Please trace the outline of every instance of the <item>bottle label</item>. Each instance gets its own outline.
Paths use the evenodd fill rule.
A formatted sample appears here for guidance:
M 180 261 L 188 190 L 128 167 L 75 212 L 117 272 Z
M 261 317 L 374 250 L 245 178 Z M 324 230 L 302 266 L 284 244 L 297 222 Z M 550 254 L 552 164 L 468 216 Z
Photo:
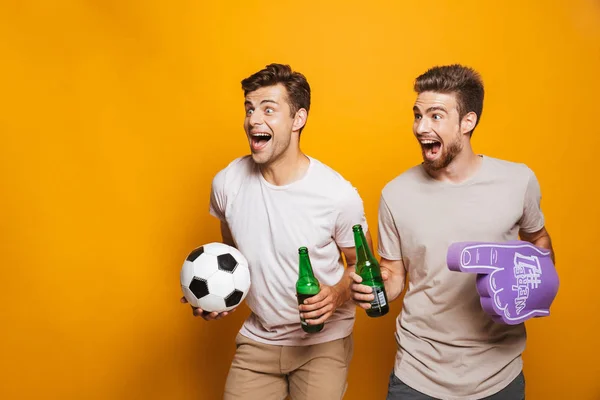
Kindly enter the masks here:
M 371 303 L 371 308 L 378 308 L 383 307 L 387 304 L 385 298 L 384 289 L 380 287 L 376 286 L 372 287 L 375 298 Z

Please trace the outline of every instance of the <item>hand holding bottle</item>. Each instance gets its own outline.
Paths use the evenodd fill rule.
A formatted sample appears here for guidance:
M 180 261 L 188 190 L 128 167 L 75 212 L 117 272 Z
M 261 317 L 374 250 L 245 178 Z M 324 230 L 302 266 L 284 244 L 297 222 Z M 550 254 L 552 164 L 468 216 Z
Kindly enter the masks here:
M 298 251 L 299 253 L 299 266 L 298 279 L 296 283 L 296 291 L 299 305 L 304 304 L 304 301 L 317 295 L 321 292 L 321 287 L 319 282 L 314 275 L 307 248 L 305 247 L 300 247 Z M 299 307 L 301 326 L 304 331 L 310 333 L 315 333 L 321 331 L 325 325 L 322 321 L 311 324 L 305 319 Z M 324 293 L 323 299 L 328 297 L 328 293 Z M 319 304 L 319 301 L 314 303 Z
M 334 286 L 321 285 L 321 289 L 318 294 L 308 298 L 301 304 L 298 306 L 301 313 L 301 317 L 304 318 L 309 325 L 317 325 L 323 323 L 332 316 L 337 308 L 343 304 L 342 300 L 342 296 Z
M 354 272 L 350 272 L 350 276 L 354 282 L 351 286 L 351 296 L 356 305 L 365 310 L 369 310 L 371 308 L 371 304 L 375 298 L 372 287 L 362 284 L 362 277 Z
M 353 228 L 356 252 L 357 256 L 355 270 L 357 272 L 351 275 L 356 283 L 352 285 L 357 287 L 353 291 L 353 298 L 362 301 L 370 301 L 370 306 L 368 307 L 358 304 L 364 309 L 369 317 L 377 317 L 382 316 L 388 313 L 389 309 L 388 301 L 379 264 L 371 252 L 360 224 L 353 226 Z M 363 284 L 356 286 L 357 283 Z M 359 282 L 358 277 L 361 277 Z M 370 291 L 366 288 L 369 287 Z

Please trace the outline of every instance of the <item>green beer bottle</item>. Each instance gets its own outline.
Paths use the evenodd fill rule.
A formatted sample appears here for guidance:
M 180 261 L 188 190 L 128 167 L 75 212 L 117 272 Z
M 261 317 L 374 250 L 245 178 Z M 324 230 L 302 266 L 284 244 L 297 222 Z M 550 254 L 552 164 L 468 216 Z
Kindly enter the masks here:
M 357 258 L 355 268 L 357 274 L 361 276 L 363 285 L 370 286 L 375 297 L 371 304 L 371 308 L 365 311 L 369 317 L 377 317 L 382 316 L 388 313 L 389 307 L 385 290 L 382 278 L 379 264 L 371 252 L 360 224 L 353 226 L 354 238 Z
M 314 275 L 313 272 L 307 248 L 305 247 L 300 247 L 298 251 L 299 253 L 299 276 L 296 285 L 298 304 L 303 304 L 304 300 L 318 294 L 320 290 L 320 286 L 319 282 Z M 304 331 L 310 333 L 315 333 L 321 331 L 325 327 L 323 323 L 316 325 L 308 325 L 304 318 L 301 317 L 301 326 Z

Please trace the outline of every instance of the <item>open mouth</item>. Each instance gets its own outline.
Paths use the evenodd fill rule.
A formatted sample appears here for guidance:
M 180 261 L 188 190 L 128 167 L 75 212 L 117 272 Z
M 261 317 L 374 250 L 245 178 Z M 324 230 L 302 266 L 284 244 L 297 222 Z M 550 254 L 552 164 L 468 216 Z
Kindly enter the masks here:
M 433 160 L 440 154 L 441 150 L 441 142 L 431 139 L 424 139 L 419 141 L 421 145 L 424 157 L 427 160 Z
M 258 151 L 264 148 L 271 139 L 273 137 L 269 134 L 260 132 L 262 133 L 254 133 L 250 135 L 251 141 L 251 147 L 252 151 Z

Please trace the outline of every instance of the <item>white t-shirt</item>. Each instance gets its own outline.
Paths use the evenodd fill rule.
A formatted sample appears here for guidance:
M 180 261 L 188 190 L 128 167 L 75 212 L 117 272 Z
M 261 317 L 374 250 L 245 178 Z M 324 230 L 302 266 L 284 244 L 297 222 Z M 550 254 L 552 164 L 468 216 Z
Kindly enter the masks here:
M 362 201 L 356 189 L 338 173 L 317 160 L 309 157 L 309 167 L 302 178 L 288 185 L 276 186 L 267 182 L 250 156 L 245 156 L 235 160 L 217 174 L 212 183 L 210 213 L 228 224 L 237 247 L 248 260 L 252 283 L 245 301 L 252 311 L 240 331 L 242 335 L 262 343 L 282 345 L 308 345 L 326 342 L 345 337 L 352 332 L 356 307 L 350 300 L 339 308 L 325 323 L 323 330 L 317 333 L 305 333 L 301 328 L 295 286 L 298 276 L 299 255 L 297 250 L 304 245 L 308 248 L 314 274 L 321 284 L 336 285 L 345 271 L 339 248 L 354 247 L 352 225 L 361 224 L 364 231 L 368 230 Z

